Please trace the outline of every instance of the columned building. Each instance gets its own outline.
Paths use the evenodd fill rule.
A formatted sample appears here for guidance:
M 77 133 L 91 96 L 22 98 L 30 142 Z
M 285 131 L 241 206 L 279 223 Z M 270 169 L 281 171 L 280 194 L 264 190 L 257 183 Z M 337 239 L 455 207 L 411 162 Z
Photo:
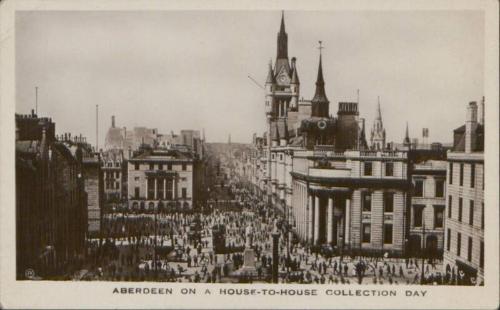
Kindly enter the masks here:
M 201 177 L 202 170 L 198 165 L 197 161 L 192 152 L 182 152 L 178 150 L 155 148 L 155 149 L 145 146 L 135 153 L 133 157 L 128 161 L 128 192 L 129 208 L 136 210 L 152 210 L 156 208 L 166 210 L 191 210 L 199 197 L 197 197 L 198 192 L 201 188 L 195 185 Z
M 396 255 L 402 254 L 405 246 L 406 203 L 409 184 L 407 176 L 407 152 L 381 152 L 353 150 L 342 152 L 302 151 L 295 153 L 293 177 L 294 181 L 293 208 L 295 228 L 300 238 L 310 244 L 330 244 L 337 248 L 360 254 L 372 254 L 386 252 Z

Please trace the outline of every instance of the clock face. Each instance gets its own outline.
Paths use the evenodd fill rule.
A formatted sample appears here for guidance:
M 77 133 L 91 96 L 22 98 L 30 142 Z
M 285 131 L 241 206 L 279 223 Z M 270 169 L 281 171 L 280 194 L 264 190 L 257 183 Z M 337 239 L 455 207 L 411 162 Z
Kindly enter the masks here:
M 278 82 L 282 83 L 286 83 L 288 82 L 288 78 L 285 74 L 281 74 L 278 78 Z

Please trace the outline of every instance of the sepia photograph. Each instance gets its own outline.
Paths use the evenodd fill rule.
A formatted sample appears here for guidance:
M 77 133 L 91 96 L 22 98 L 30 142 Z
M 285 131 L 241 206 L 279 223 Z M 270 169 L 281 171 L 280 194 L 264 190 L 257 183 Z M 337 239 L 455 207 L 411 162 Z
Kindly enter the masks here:
M 498 154 L 498 94 L 488 94 L 486 14 L 484 9 L 330 10 L 283 7 L 240 9 L 113 10 L 25 9 L 13 12 L 13 97 L 11 113 L 1 113 L 12 125 L 10 141 L 15 147 L 12 158 L 2 160 L 2 165 L 11 164 L 12 205 L 1 204 L 10 210 L 12 278 L 18 285 L 109 285 L 109 295 L 194 294 L 215 288 L 217 297 L 249 295 L 278 295 L 282 298 L 323 296 L 409 297 L 424 298 L 430 289 L 447 288 L 452 300 L 454 290 L 498 285 L 498 171 L 498 158 L 485 157 L 485 146 Z M 486 185 L 495 200 L 486 200 L 485 189 Z M 491 296 L 498 303 L 498 291 Z M 241 304 L 223 307 L 249 307 Z

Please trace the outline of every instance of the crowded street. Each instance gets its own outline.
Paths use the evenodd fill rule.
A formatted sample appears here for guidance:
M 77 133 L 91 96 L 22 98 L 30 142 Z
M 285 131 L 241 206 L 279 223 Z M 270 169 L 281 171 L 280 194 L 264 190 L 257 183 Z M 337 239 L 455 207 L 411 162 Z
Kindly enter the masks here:
M 289 240 L 293 233 L 287 233 L 282 217 L 271 210 L 263 208 L 264 204 L 258 202 L 257 198 L 241 190 L 241 211 L 218 210 L 217 205 L 208 206 L 209 212 L 173 213 L 143 213 L 123 212 L 106 214 L 104 221 L 104 236 L 101 241 L 97 238 L 88 240 L 88 261 L 85 267 L 73 276 L 73 280 L 138 281 L 195 282 L 212 283 L 262 283 L 271 282 L 272 264 L 272 233 L 279 233 L 279 243 L 278 279 L 279 283 L 353 284 L 455 284 L 460 282 L 460 275 L 452 271 L 447 275 L 441 275 L 442 261 L 430 260 L 394 258 L 385 255 L 381 257 L 352 257 L 348 255 L 327 255 L 302 244 L 295 239 Z M 253 249 L 255 253 L 255 274 L 251 275 L 238 273 L 243 264 L 243 254 L 245 247 L 245 229 L 248 225 L 253 228 Z M 224 226 L 224 248 L 215 249 L 213 227 Z

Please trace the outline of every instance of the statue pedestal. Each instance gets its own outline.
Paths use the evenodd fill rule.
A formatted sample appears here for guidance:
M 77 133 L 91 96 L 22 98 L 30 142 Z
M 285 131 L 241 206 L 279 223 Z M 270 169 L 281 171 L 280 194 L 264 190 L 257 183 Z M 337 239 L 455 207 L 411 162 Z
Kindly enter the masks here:
M 240 275 L 253 276 L 251 277 L 257 276 L 257 270 L 255 266 L 255 254 L 253 249 L 249 248 L 248 248 L 244 250 L 244 260 L 243 265 L 241 268 L 234 272 L 234 275 Z
M 254 268 L 255 270 L 255 254 L 253 249 L 249 248 L 244 250 L 244 261 L 243 268 L 248 267 Z

